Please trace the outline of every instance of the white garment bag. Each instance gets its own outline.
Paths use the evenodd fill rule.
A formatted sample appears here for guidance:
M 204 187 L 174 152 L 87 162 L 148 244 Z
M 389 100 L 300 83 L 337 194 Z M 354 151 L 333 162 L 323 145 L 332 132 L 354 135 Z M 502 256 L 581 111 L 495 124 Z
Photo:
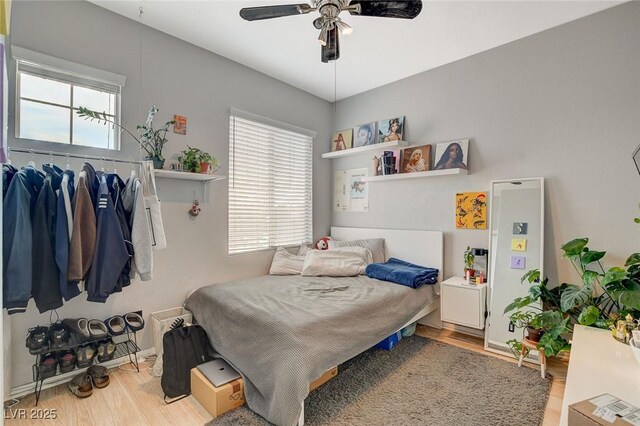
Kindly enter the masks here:
M 148 215 L 148 219 L 150 227 L 152 242 L 152 246 L 154 250 L 160 250 L 166 248 L 167 244 L 163 224 L 161 210 L 161 204 L 158 198 L 152 161 L 144 161 L 142 164 L 142 172 L 143 198 L 146 211 Z

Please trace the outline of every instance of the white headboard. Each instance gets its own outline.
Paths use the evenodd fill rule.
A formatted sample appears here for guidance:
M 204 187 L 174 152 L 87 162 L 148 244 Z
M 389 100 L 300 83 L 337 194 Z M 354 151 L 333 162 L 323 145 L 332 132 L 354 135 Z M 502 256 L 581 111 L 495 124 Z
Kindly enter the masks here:
M 384 238 L 386 243 L 387 257 L 393 257 L 423 266 L 437 268 L 439 271 L 439 282 L 442 281 L 444 265 L 444 254 L 443 233 L 440 231 L 406 230 L 364 228 L 337 227 L 331 227 L 331 238 L 338 240 L 349 240 L 373 238 Z

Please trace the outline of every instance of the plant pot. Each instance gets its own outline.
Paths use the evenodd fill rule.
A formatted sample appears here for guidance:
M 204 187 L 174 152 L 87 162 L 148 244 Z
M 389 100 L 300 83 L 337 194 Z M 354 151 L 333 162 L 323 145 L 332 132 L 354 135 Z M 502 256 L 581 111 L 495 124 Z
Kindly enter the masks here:
M 527 339 L 533 342 L 539 342 L 544 332 L 543 330 L 537 329 L 531 327 L 527 327 Z
M 162 169 L 165 161 L 164 159 L 161 159 L 157 157 L 145 157 L 145 160 L 149 160 L 153 161 L 154 169 Z
M 209 169 L 209 164 L 207 163 L 201 163 L 200 166 L 200 173 L 207 174 Z
M 466 277 L 468 270 L 470 278 L 474 278 L 475 276 L 475 269 L 465 268 L 464 271 L 464 276 Z

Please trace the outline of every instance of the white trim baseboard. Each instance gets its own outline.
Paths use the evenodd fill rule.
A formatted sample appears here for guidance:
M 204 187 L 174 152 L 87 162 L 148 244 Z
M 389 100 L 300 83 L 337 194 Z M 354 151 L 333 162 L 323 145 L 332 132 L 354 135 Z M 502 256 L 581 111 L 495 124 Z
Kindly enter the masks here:
M 484 329 L 481 330 L 468 327 L 451 323 L 446 322 L 442 322 L 442 328 L 448 330 L 455 331 L 460 333 L 478 337 L 484 338 Z
M 76 369 L 68 373 L 57 375 L 50 379 L 46 379 L 43 383 L 42 390 L 50 388 L 70 381 L 73 377 L 82 372 L 87 370 L 88 367 L 81 369 Z M 16 399 L 28 394 L 33 393 L 34 391 L 35 382 L 31 382 L 12 388 L 10 394 L 10 399 Z M 129 362 L 129 358 L 127 356 L 98 364 L 109 368 L 113 368 L 125 364 Z M 137 354 L 138 358 L 146 358 L 155 355 L 155 348 L 150 348 L 148 349 L 139 351 Z

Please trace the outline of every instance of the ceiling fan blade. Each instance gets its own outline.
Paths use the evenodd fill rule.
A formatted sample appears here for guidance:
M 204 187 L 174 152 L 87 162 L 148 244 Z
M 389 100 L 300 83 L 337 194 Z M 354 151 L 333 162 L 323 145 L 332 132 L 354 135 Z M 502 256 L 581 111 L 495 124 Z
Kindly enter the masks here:
M 321 47 L 321 62 L 327 63 L 330 61 L 336 60 L 340 57 L 340 53 L 338 31 L 337 27 L 333 25 L 333 28 L 328 30 L 328 34 L 327 41 L 326 45 Z
M 285 5 L 265 6 L 244 8 L 240 10 L 240 16 L 247 21 L 251 21 L 268 19 L 308 13 L 316 9 L 308 4 L 292 4 L 290 5 Z
M 395 18 L 412 19 L 418 16 L 422 9 L 422 1 L 361 1 L 358 0 L 349 2 L 349 6 L 360 5 L 361 10 L 360 14 L 350 10 L 351 15 L 356 15 L 376 17 L 384 17 Z

